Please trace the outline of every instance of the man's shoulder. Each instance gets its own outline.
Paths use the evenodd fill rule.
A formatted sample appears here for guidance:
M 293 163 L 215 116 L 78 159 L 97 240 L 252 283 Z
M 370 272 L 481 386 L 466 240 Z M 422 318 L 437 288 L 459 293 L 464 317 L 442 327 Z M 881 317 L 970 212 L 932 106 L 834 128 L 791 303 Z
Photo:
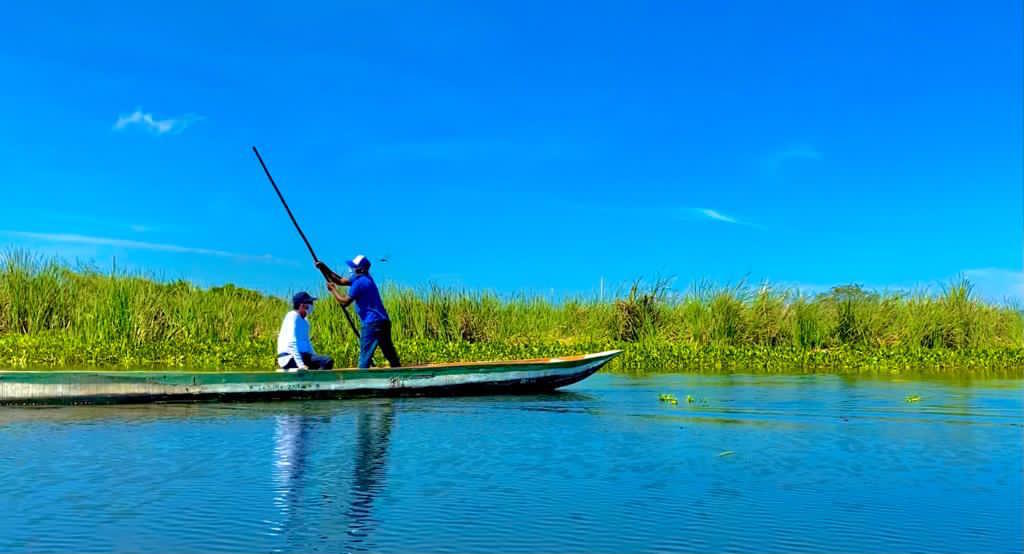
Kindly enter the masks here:
M 353 279 L 350 288 L 350 297 L 353 290 L 357 291 L 376 286 L 368 275 L 359 275 Z

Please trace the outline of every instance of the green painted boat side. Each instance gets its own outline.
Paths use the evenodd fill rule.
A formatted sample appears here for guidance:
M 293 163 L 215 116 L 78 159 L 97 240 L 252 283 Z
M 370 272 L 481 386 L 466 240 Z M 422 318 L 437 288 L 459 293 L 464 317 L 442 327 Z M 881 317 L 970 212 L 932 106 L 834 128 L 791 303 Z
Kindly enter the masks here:
M 476 390 L 509 392 L 560 387 L 590 375 L 622 351 L 613 351 L 563 358 L 501 362 L 477 362 L 374 369 L 346 369 L 289 373 L 270 371 L 238 372 L 106 371 L 0 371 L 0 403 L 56 403 L 103 401 L 144 401 L 186 399 L 227 399 L 259 396 L 288 397 L 305 395 L 340 396 L 351 394 L 458 394 Z
M 152 371 L 0 371 L 0 382 L 9 382 L 47 384 L 81 384 L 142 382 L 175 385 L 191 385 L 269 383 L 298 380 L 302 381 L 321 382 L 344 380 L 374 379 L 398 377 L 407 378 L 419 376 L 460 375 L 471 373 L 499 373 L 511 371 L 527 371 L 580 365 L 580 360 L 572 359 L 563 360 L 555 358 L 550 361 L 531 363 L 497 364 L 493 362 L 469 363 L 462 365 L 447 364 L 434 366 L 422 366 L 402 368 L 358 369 L 339 369 L 327 371 L 305 371 L 293 373 L 270 371 L 240 372 L 174 372 Z M 622 351 L 609 351 L 609 360 Z

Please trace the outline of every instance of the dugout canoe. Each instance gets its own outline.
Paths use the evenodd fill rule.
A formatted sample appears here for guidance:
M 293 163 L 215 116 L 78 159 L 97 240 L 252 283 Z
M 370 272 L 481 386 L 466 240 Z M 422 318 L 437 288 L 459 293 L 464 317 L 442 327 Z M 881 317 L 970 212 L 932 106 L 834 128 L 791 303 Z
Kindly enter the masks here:
M 568 357 L 492 362 L 447 363 L 397 368 L 345 369 L 288 373 L 269 371 L 237 372 L 101 371 L 0 371 L 0 404 L 54 404 L 137 403 L 171 401 L 219 401 L 308 398 L 337 398 L 366 396 L 512 394 L 550 391 L 585 379 L 618 355 L 621 349 L 598 353 Z

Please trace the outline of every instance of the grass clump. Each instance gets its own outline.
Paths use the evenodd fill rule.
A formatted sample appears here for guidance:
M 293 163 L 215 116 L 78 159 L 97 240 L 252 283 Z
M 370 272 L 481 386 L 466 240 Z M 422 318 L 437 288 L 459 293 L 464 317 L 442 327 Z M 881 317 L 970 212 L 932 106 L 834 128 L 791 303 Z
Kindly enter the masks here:
M 646 285 L 637 280 L 615 301 L 579 298 L 557 302 L 526 295 L 509 297 L 434 287 L 423 290 L 386 286 L 382 292 L 393 321 L 394 338 L 404 363 L 532 358 L 623 348 L 626 352 L 612 365 L 614 370 L 630 372 L 667 371 L 794 373 L 909 373 L 1024 377 L 1024 318 L 1015 308 L 980 302 L 967 281 L 955 281 L 938 294 L 879 293 L 854 285 L 836 287 L 816 296 L 765 286 L 715 287 L 703 282 L 679 294 L 665 280 Z M 135 275 L 103 273 L 89 267 L 73 267 L 17 250 L 0 257 L 0 366 L 11 368 L 64 368 L 71 367 L 271 369 L 278 326 L 289 306 L 285 299 L 230 285 L 203 289 L 184 281 L 160 282 Z M 355 341 L 337 304 L 322 302 L 312 321 L 316 349 L 334 355 L 341 366 L 354 364 L 357 354 Z

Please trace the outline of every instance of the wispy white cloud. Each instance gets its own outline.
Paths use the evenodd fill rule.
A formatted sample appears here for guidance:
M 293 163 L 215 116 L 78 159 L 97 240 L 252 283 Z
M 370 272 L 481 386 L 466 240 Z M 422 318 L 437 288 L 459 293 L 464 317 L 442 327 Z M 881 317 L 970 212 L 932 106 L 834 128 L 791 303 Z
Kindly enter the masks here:
M 758 229 L 762 229 L 763 227 L 755 223 L 725 213 L 719 210 L 710 208 L 684 208 L 684 219 L 691 219 L 708 220 L 733 225 L 740 225 Z
M 736 219 L 730 216 L 728 216 L 716 210 L 708 208 L 698 208 L 697 210 L 706 217 L 710 219 L 731 224 L 739 224 L 740 222 Z
M 1015 302 L 1024 305 L 1024 271 L 1011 270 L 1000 268 L 976 268 L 963 271 L 963 276 L 971 282 L 977 295 L 987 300 L 999 302 Z
M 1014 303 L 1024 306 L 1024 271 L 1017 271 L 999 268 L 964 269 L 959 275 L 952 275 L 944 279 L 882 283 L 869 283 L 841 280 L 831 284 L 783 281 L 777 284 L 784 288 L 798 290 L 811 295 L 830 291 L 832 287 L 846 283 L 857 283 L 870 291 L 910 294 L 941 295 L 952 285 L 957 284 L 961 278 L 966 278 L 972 287 L 972 296 L 987 302 L 1003 304 Z
M 812 161 L 823 159 L 823 154 L 816 148 L 807 144 L 799 144 L 789 146 L 771 153 L 762 159 L 762 165 L 764 170 L 770 173 L 776 173 L 787 163 L 801 160 Z
M 172 244 L 160 243 L 67 233 L 44 233 L 10 230 L 0 230 L 0 234 L 17 238 L 58 243 L 101 246 L 107 246 L 130 249 L 157 251 L 228 258 L 243 261 L 256 261 L 270 263 L 278 263 L 290 264 L 294 262 L 275 258 L 269 254 L 255 255 L 205 248 L 192 247 Z
M 160 231 L 180 230 L 179 226 L 165 222 L 137 221 L 125 221 L 116 219 L 116 214 L 110 213 L 96 213 L 88 214 L 45 211 L 33 212 L 34 222 L 40 226 L 51 227 L 86 226 L 98 233 L 118 233 L 129 230 L 135 233 L 149 233 Z
M 114 125 L 114 130 L 123 130 L 130 127 L 142 127 L 153 133 L 160 135 L 173 132 L 180 132 L 201 118 L 198 116 L 190 114 L 174 118 L 158 119 L 149 112 L 144 112 L 140 109 L 136 109 L 133 113 L 120 115 Z

